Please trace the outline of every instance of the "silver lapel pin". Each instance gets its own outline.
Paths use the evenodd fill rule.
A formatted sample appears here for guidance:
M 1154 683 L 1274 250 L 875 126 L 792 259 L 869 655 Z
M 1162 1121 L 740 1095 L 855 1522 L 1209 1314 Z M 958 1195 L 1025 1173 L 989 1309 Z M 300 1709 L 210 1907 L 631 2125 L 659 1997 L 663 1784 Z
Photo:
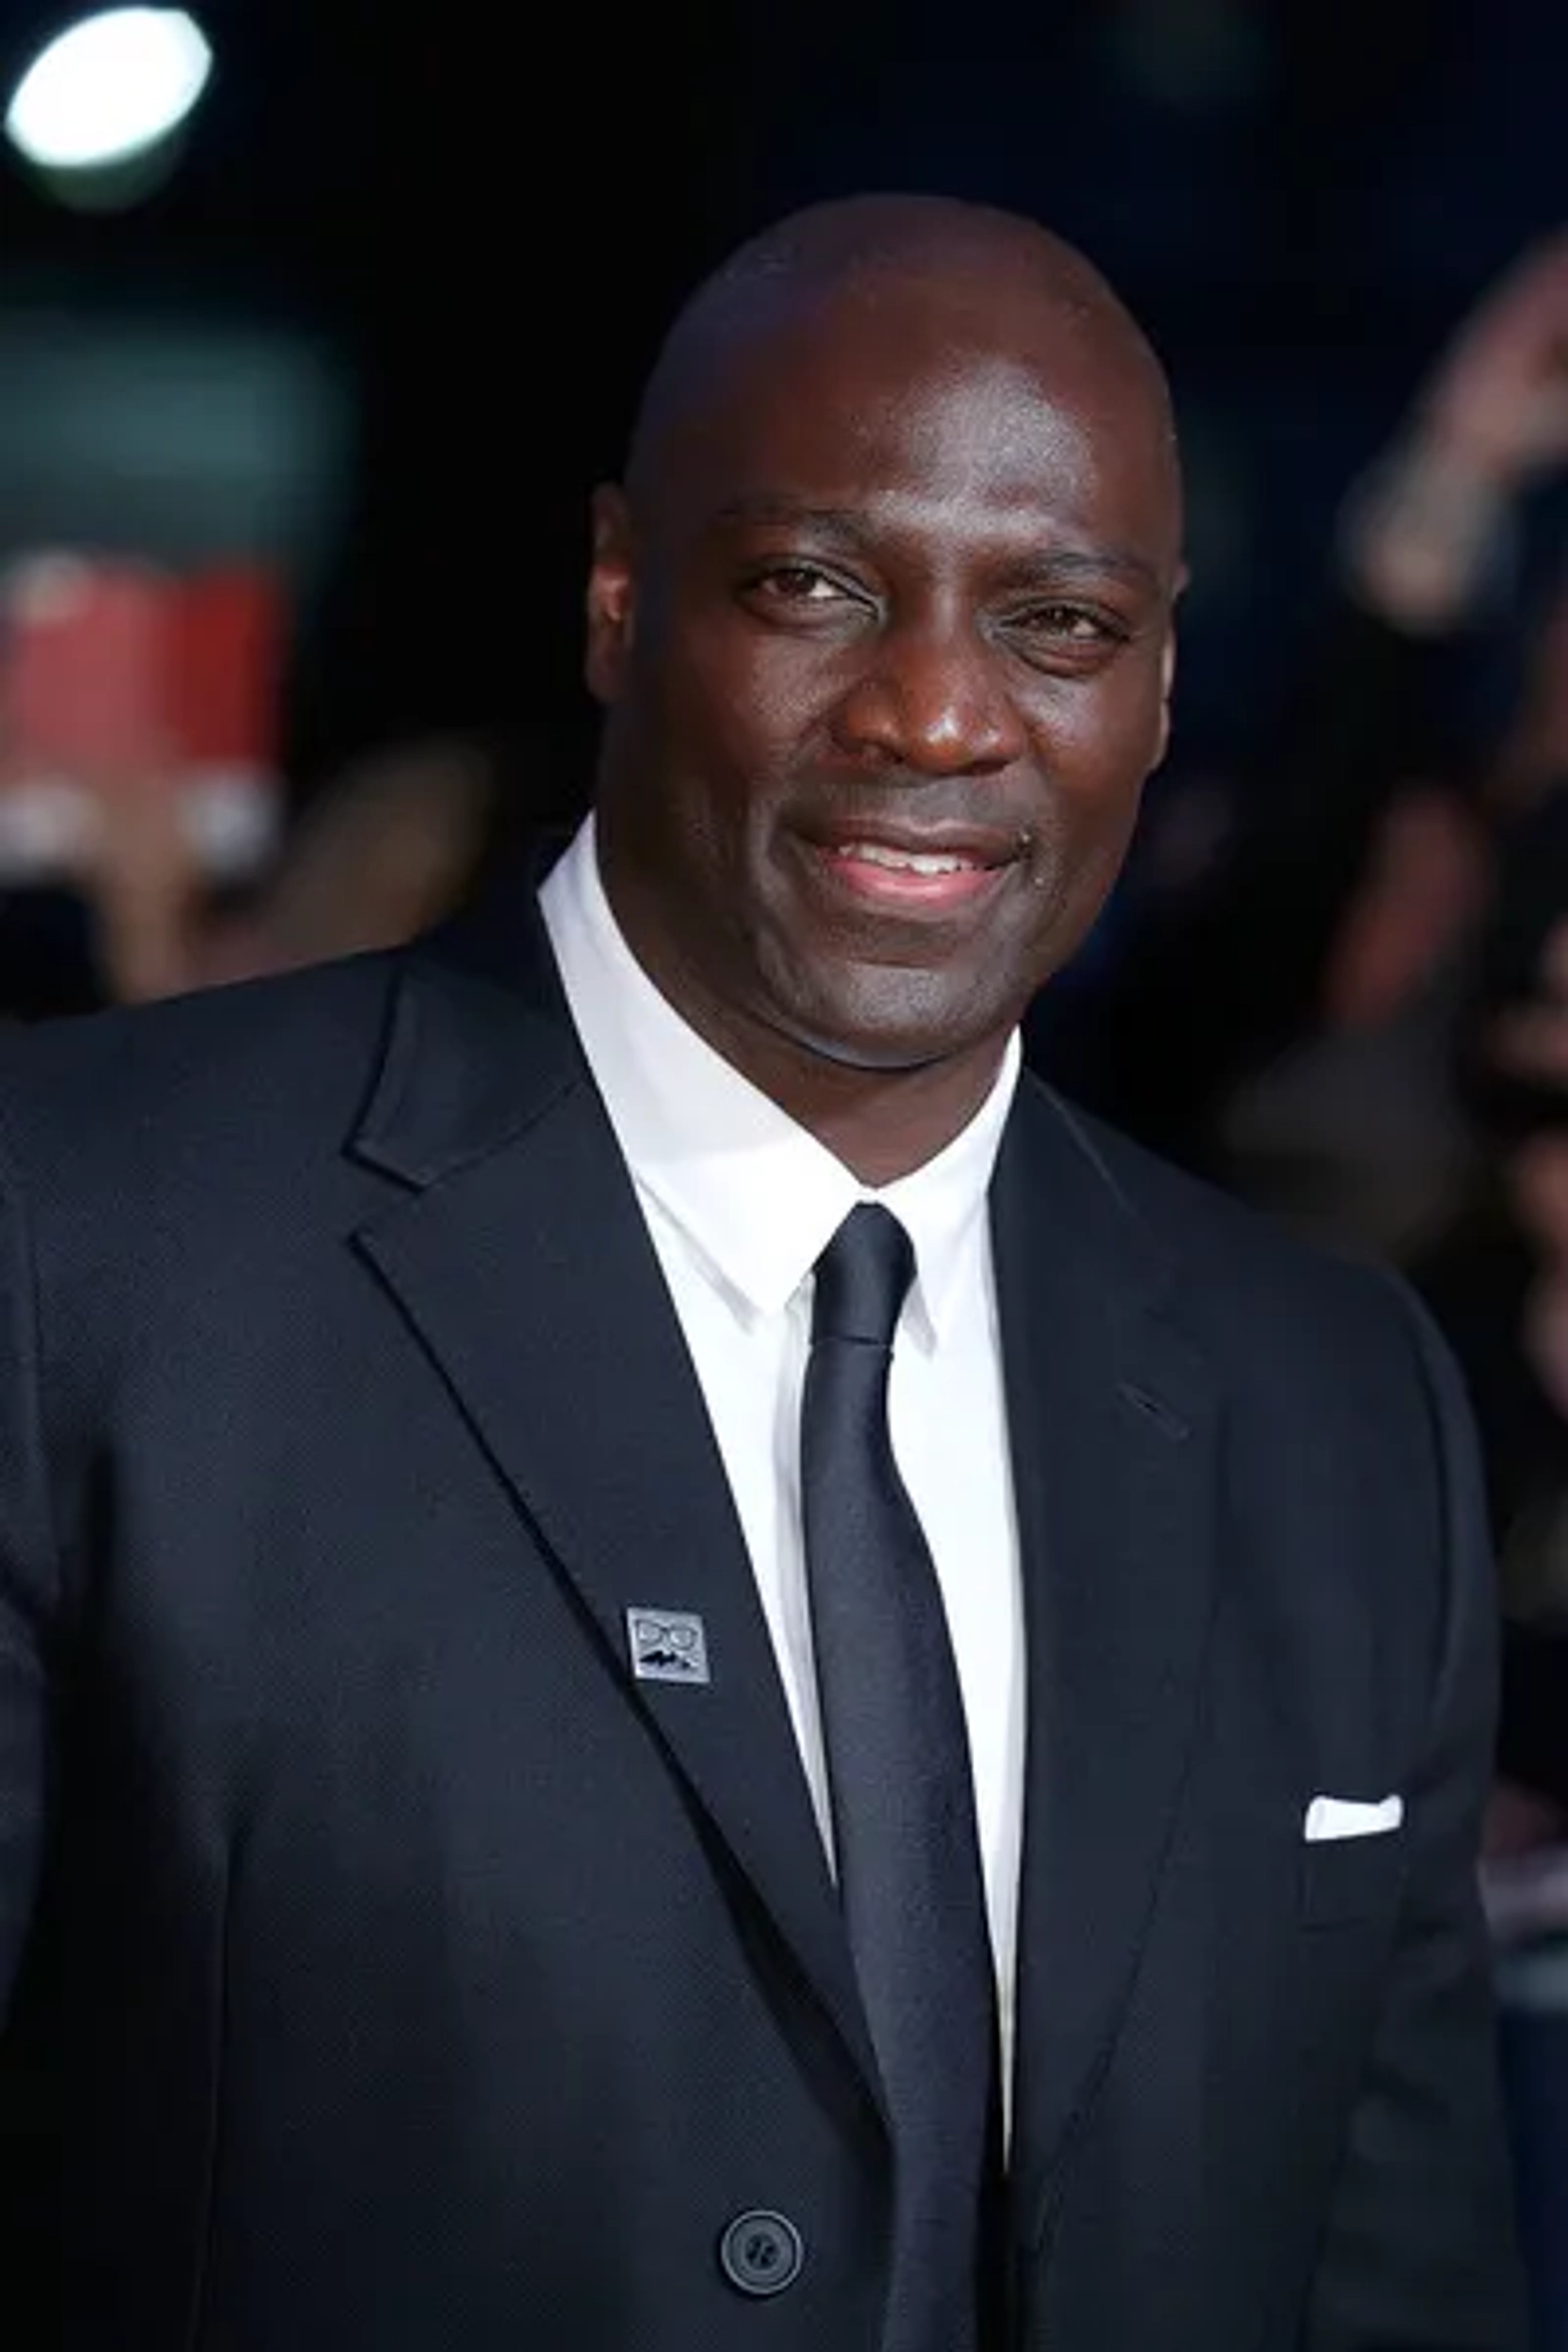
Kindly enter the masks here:
M 702 1617 L 695 1612 L 644 1606 L 627 1608 L 626 1614 L 633 1678 L 643 1681 L 707 1685 L 710 1680 L 706 1633 Z

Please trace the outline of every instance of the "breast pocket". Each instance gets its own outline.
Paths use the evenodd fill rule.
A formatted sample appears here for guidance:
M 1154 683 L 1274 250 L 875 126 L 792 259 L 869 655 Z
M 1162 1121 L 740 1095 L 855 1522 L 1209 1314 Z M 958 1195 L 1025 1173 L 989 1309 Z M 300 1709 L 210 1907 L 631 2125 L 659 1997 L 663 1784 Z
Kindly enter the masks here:
M 1304 1927 L 1322 1927 L 1387 1916 L 1397 1904 L 1404 1876 L 1408 1838 L 1407 1827 L 1373 1834 L 1301 1843 L 1299 1870 L 1299 1916 Z

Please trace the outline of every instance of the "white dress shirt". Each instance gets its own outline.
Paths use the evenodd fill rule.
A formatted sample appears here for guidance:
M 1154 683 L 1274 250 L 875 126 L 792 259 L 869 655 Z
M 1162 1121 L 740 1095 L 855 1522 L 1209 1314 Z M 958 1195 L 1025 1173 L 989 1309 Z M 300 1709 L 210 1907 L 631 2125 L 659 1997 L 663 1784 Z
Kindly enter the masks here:
M 942 1589 L 965 1709 L 1001 2021 L 1005 2084 L 1010 2084 L 1023 1763 L 1025 1681 L 1017 1542 L 986 1196 L 1020 1062 L 1015 1035 L 992 1093 L 965 1129 L 931 1162 L 874 1192 L 694 1032 L 643 971 L 619 931 L 600 879 L 591 817 L 545 881 L 540 899 L 575 1027 L 626 1162 L 687 1341 L 743 1532 L 825 1845 L 833 1858 L 828 1791 L 814 1663 L 800 1504 L 799 1421 L 815 1261 L 857 1202 L 878 1200 L 903 1222 L 913 1245 L 917 1274 L 897 1332 L 889 1392 L 894 1454 L 928 1540 Z

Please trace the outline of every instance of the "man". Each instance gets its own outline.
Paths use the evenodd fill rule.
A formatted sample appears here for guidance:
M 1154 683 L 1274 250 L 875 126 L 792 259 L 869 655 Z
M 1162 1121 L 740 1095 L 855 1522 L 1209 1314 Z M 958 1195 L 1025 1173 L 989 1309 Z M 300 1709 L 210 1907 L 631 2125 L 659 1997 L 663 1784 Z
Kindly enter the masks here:
M 1017 1079 L 1016 1022 L 1100 906 L 1164 740 L 1181 524 L 1167 395 L 1144 340 L 1087 264 L 1025 223 L 932 200 L 862 200 L 803 215 L 742 253 L 677 323 L 641 410 L 625 487 L 596 500 L 586 658 L 606 717 L 595 826 L 492 919 L 413 948 L 47 1037 L 5 1070 L 5 1382 L 0 1395 L 0 1979 L 9 1985 L 7 2278 L 35 2277 L 51 2345 L 261 2352 L 541 2346 L 586 2352 L 959 2352 L 1053 2346 L 1119 2352 L 1488 2352 L 1516 2340 L 1472 1858 L 1488 1762 L 1490 1601 L 1462 1408 L 1427 1330 L 1382 1281 L 1312 1260 Z

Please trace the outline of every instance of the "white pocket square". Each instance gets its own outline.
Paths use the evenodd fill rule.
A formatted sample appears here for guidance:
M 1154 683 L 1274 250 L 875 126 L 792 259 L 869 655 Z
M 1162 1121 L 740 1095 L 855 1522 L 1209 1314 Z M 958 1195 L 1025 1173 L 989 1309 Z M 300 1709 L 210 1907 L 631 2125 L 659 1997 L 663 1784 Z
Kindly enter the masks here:
M 1347 1800 L 1323 1795 L 1314 1797 L 1306 1810 L 1303 1830 L 1305 1843 L 1329 1842 L 1387 1834 L 1400 1829 L 1404 1819 L 1404 1800 L 1397 1794 L 1374 1801 Z

